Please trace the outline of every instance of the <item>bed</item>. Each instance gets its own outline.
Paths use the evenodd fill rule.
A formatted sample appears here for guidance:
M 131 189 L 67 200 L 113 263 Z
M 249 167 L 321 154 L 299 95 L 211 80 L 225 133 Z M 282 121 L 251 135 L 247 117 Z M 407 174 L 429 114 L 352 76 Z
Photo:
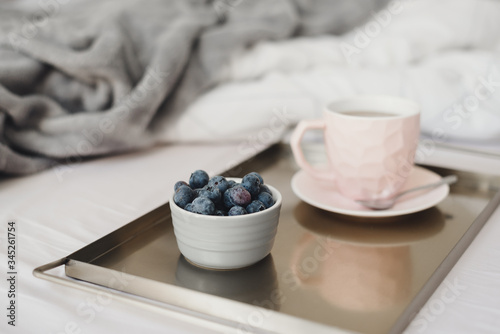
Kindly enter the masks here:
M 8 222 L 15 222 L 17 248 L 16 327 L 9 325 L 7 316 L 1 323 L 2 333 L 99 333 L 148 331 L 152 333 L 220 333 L 226 330 L 208 321 L 201 326 L 193 324 L 188 317 L 153 307 L 139 308 L 125 300 L 77 290 L 35 278 L 32 269 L 71 253 L 168 201 L 173 191 L 171 185 L 201 165 L 212 174 L 226 170 L 277 141 L 287 142 L 290 130 L 299 119 L 320 117 L 323 105 L 330 100 L 360 94 L 386 94 L 403 96 L 416 100 L 422 107 L 422 134 L 417 163 L 500 176 L 500 18 L 500 2 L 484 0 L 441 1 L 437 3 L 423 0 L 395 2 L 392 8 L 374 1 L 354 25 L 331 26 L 334 20 L 317 23 L 307 1 L 298 1 L 308 27 L 290 39 L 293 29 L 285 24 L 265 33 L 260 41 L 226 54 L 222 61 L 215 56 L 207 61 L 215 67 L 202 68 L 208 72 L 218 69 L 202 79 L 196 77 L 200 59 L 191 58 L 175 73 L 164 74 L 160 68 L 148 78 L 161 78 L 144 99 L 119 85 L 95 84 L 81 96 L 70 95 L 82 91 L 82 86 L 73 86 L 67 78 L 75 75 L 86 84 L 85 66 L 73 71 L 76 60 L 67 54 L 57 57 L 37 43 L 19 45 L 22 57 L 0 48 L 4 63 L 3 79 L 12 77 L 4 68 L 24 69 L 20 80 L 0 86 L 0 112 L 3 136 L 0 145 L 0 166 L 4 173 L 0 182 L 0 211 L 2 272 L 7 276 Z M 497 209 L 463 256 L 407 329 L 406 333 L 496 333 L 500 325 L 500 247 L 497 241 L 500 231 L 500 213 Z M 115 112 L 133 126 L 113 129 L 101 147 L 100 135 L 83 130 L 100 128 L 105 135 L 110 126 L 99 122 L 110 108 L 104 97 L 109 91 L 146 107 L 136 114 Z M 217 23 L 221 27 L 246 4 L 228 1 L 210 17 L 176 1 L 176 10 L 187 11 L 196 18 L 197 26 L 182 26 L 184 37 L 195 38 L 197 29 Z M 52 68 L 61 63 L 64 70 L 46 77 L 45 85 L 35 87 L 33 99 L 24 94 L 17 114 L 11 111 L 31 75 L 47 73 L 26 60 L 37 55 Z M 96 109 L 94 113 L 72 112 L 55 105 L 42 94 L 55 98 L 69 96 L 62 105 L 68 108 L 78 101 L 81 110 Z M 452 283 L 460 286 L 454 300 L 440 309 L 438 303 Z M 48 10 L 63 22 L 66 8 L 63 2 L 53 2 Z M 29 106 L 45 106 L 35 125 L 30 123 Z M 89 47 L 88 35 L 74 38 L 73 51 Z M 185 60 L 189 47 L 177 47 L 172 62 Z M 142 82 L 134 67 L 130 67 L 129 89 Z M 15 5 L 6 5 L 9 11 L 32 6 L 34 2 L 22 1 Z M 270 133 L 262 131 L 273 117 L 281 125 Z M 104 63 L 101 76 L 112 83 L 118 72 L 108 72 Z M 78 148 L 83 139 L 91 145 L 74 154 L 67 146 Z M 2 278 L 3 304 L 8 303 L 7 292 L 10 287 Z M 83 12 L 93 10 L 82 1 L 77 1 Z M 165 45 L 175 40 L 175 36 L 163 36 Z M 49 91 L 55 86 L 66 86 L 61 92 Z M 2 34 L 2 46 L 8 41 L 9 34 Z M 102 2 L 102 10 L 112 6 L 112 2 Z M 320 33 L 325 30 L 336 31 L 335 35 Z M 109 29 L 111 42 L 116 31 Z M 218 36 L 216 30 L 207 40 Z M 165 113 L 153 114 L 158 108 Z M 86 23 L 77 19 L 75 25 Z M 131 35 L 139 41 L 144 37 Z M 287 20 L 297 20 L 292 14 Z

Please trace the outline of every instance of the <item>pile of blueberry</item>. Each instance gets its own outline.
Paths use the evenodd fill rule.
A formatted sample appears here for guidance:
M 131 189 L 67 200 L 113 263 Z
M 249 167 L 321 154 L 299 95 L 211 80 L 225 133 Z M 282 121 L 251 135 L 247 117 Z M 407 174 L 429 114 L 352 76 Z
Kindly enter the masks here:
M 237 183 L 222 176 L 216 176 L 209 178 L 208 174 L 202 170 L 197 170 L 190 175 L 189 183 L 182 181 L 178 181 L 174 187 L 175 192 L 174 197 L 174 202 L 180 207 L 188 211 L 205 215 L 228 216 L 234 216 L 248 214 L 262 211 L 274 205 L 275 201 L 269 188 L 265 185 L 261 176 L 255 172 L 251 172 L 243 177 L 241 183 Z

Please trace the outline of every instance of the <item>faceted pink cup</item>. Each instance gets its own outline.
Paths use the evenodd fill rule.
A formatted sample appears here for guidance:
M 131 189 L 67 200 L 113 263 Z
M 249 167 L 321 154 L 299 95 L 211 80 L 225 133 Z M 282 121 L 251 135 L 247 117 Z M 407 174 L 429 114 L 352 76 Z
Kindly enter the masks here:
M 359 96 L 331 103 L 326 106 L 323 119 L 301 121 L 297 126 L 291 138 L 291 145 L 295 160 L 302 169 L 315 179 L 321 182 L 336 186 L 337 190 L 346 197 L 356 200 L 378 199 L 390 197 L 399 191 L 407 179 L 412 169 L 420 131 L 420 107 L 414 102 L 403 98 L 387 96 Z M 304 133 L 312 129 L 323 129 L 325 149 L 329 163 L 328 168 L 320 168 L 312 166 L 305 158 L 301 147 L 301 143 Z

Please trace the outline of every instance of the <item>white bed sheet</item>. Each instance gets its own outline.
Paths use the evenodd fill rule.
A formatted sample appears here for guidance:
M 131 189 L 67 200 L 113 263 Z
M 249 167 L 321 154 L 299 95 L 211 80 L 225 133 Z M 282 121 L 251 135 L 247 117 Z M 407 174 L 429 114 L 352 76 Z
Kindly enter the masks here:
M 31 274 L 34 268 L 65 256 L 114 230 L 167 201 L 172 192 L 171 186 L 176 180 L 185 178 L 190 171 L 201 166 L 214 174 L 249 156 L 243 153 L 240 145 L 217 145 L 213 146 L 169 146 L 138 153 L 90 161 L 74 166 L 60 180 L 54 170 L 18 179 L 3 180 L 0 184 L 0 259 L 2 274 L 6 273 L 6 227 L 9 220 L 15 221 L 18 228 L 18 254 L 17 319 L 15 328 L 8 326 L 5 315 L 0 322 L 0 333 L 127 333 L 145 331 L 152 333 L 237 333 L 208 323 L 203 326 L 191 323 L 188 318 L 151 308 L 142 309 L 129 302 L 100 294 L 85 292 L 36 278 Z M 419 315 L 408 329 L 407 333 L 498 333 L 500 314 L 500 212 L 499 208 L 424 308 L 426 313 Z M 442 155 L 448 165 L 453 164 L 473 171 L 477 166 L 471 157 L 458 152 L 437 152 L 433 156 L 439 166 Z M 453 301 L 443 304 L 443 292 L 450 284 L 458 284 L 458 292 Z M 498 173 L 500 164 L 498 159 L 483 157 L 482 168 Z M 6 280 L 2 277 L 0 300 L 6 304 Z
M 223 171 L 248 158 L 251 151 L 241 151 L 239 144 L 211 146 L 167 146 L 143 152 L 90 161 L 75 165 L 66 165 L 31 176 L 0 181 L 0 226 L 2 282 L 0 295 L 3 310 L 0 325 L 0 333 L 107 333 L 114 332 L 127 333 L 143 331 L 154 333 L 189 333 L 195 326 L 171 318 L 165 318 L 165 312 L 145 311 L 128 303 L 91 294 L 36 278 L 31 274 L 34 268 L 66 256 L 168 201 L 173 192 L 173 185 L 176 181 L 188 178 L 193 170 L 203 168 L 212 174 Z M 7 325 L 6 310 L 4 306 L 8 303 L 6 275 L 7 271 L 7 221 L 17 222 L 17 270 L 18 274 L 16 327 Z M 197 330 L 206 334 L 206 328 Z

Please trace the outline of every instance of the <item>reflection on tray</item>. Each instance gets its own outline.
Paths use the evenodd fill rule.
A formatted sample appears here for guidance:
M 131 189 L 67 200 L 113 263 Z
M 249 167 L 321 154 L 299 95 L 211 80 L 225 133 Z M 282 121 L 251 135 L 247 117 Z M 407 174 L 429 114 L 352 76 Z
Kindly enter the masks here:
M 180 256 L 177 263 L 176 274 L 176 284 L 183 287 L 255 305 L 270 309 L 276 310 L 280 309 L 280 297 L 277 275 L 272 256 L 271 254 L 252 266 L 237 270 L 214 270 L 204 269 L 196 266 L 187 261 L 184 256 Z
M 434 235 L 444 227 L 444 216 L 436 207 L 419 213 L 401 217 L 387 218 L 366 224 L 359 219 L 326 212 L 302 202 L 296 206 L 294 213 L 296 219 L 307 231 L 299 240 L 291 259 L 294 272 L 298 284 L 316 289 L 323 298 L 331 304 L 348 310 L 368 312 L 381 311 L 409 300 L 411 293 L 412 264 L 410 246 L 412 242 L 421 241 Z
M 444 229 L 445 219 L 444 215 L 436 206 L 420 212 L 402 216 L 379 218 L 368 218 L 349 216 L 327 212 L 309 205 L 304 202 L 300 202 L 295 208 L 294 212 L 294 216 L 298 223 L 308 230 L 317 235 L 327 236 L 342 242 L 363 245 L 378 245 L 382 246 L 403 245 L 429 238 Z

